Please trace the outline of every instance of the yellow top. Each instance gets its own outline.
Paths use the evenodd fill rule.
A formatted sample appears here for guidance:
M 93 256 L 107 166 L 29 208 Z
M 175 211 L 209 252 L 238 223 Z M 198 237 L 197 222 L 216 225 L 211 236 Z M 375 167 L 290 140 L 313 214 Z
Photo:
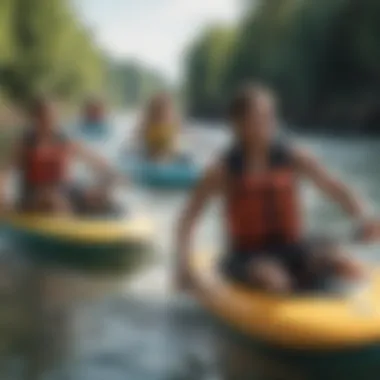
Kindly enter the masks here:
M 217 272 L 209 255 L 197 255 L 193 266 L 199 299 L 210 311 L 232 326 L 244 333 L 269 343 L 289 348 L 325 350 L 367 345 L 380 342 L 380 269 L 373 270 L 370 286 L 359 294 L 339 298 L 331 296 L 289 297 L 280 297 L 238 286 L 220 276 Z
M 123 241 L 150 240 L 152 232 L 152 226 L 150 222 L 144 218 L 129 218 L 118 220 L 79 219 L 72 217 L 64 217 L 40 215 L 29 215 L 13 214 L 5 218 L 5 223 L 15 229 L 43 235 L 48 235 L 54 238 L 77 242 L 88 243 L 111 243 L 115 241 Z
M 145 149 L 150 153 L 154 154 L 163 154 L 172 153 L 176 147 L 177 129 L 175 126 L 163 124 L 158 124 L 147 127 L 144 138 Z

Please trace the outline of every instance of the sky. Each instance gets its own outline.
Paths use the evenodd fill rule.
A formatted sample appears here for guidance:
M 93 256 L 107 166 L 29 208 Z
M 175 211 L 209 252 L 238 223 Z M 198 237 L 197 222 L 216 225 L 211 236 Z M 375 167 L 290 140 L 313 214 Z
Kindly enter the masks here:
M 97 41 L 106 52 L 117 58 L 132 58 L 160 71 L 173 80 L 180 79 L 183 59 L 183 52 L 186 47 L 206 26 L 215 23 L 233 23 L 239 16 L 239 0 L 75 0 L 75 4 L 81 18 L 93 31 Z

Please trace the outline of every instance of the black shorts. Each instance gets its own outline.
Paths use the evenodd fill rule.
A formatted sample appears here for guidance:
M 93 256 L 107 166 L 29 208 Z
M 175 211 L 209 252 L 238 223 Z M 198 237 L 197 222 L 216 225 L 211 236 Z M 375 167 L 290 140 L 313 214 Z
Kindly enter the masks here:
M 56 187 L 51 190 L 58 191 L 63 197 L 67 198 L 74 207 L 76 212 L 76 208 L 80 210 L 85 203 L 85 197 L 86 189 L 76 184 L 70 185 L 61 185 Z M 33 203 L 36 197 L 39 190 L 37 189 L 23 189 L 20 200 L 18 203 L 18 208 L 21 210 L 25 210 L 30 208 L 31 203 Z
M 318 240 L 312 240 L 304 241 L 292 244 L 287 244 L 271 247 L 261 251 L 241 252 L 232 251 L 228 252 L 222 260 L 221 265 L 222 273 L 232 280 L 245 285 L 252 286 L 252 282 L 249 275 L 248 270 L 257 259 L 257 262 L 268 260 L 272 260 L 280 265 L 292 278 L 295 282 L 298 289 L 309 289 L 319 288 L 323 278 L 322 273 L 316 274 L 310 271 L 311 261 L 319 251 L 331 246 L 332 242 L 325 239 Z
M 99 216 L 103 217 L 108 216 L 112 217 L 125 215 L 126 210 L 121 208 L 111 200 L 106 190 L 103 195 L 103 188 L 98 188 L 102 195 L 101 196 L 101 200 L 96 202 L 95 207 L 93 201 L 89 203 L 89 190 L 92 188 L 77 184 L 65 185 L 58 186 L 51 189 L 51 190 L 57 193 L 69 201 L 71 207 L 73 212 L 78 215 Z M 32 206 L 36 196 L 38 195 L 38 189 L 29 189 L 23 192 L 18 207 L 21 211 L 29 210 Z

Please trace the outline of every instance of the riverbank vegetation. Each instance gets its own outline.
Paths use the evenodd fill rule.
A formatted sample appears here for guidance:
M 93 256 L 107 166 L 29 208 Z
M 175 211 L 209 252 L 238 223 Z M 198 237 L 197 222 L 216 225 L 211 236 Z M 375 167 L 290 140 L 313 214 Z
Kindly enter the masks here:
M 0 96 L 1 102 L 0 119 L 4 119 L 10 109 L 15 110 L 15 106 L 24 109 L 34 95 L 45 94 L 54 97 L 64 104 L 79 104 L 88 97 L 98 96 L 104 98 L 107 102 L 123 107 L 134 106 L 150 93 L 164 86 L 165 82 L 159 75 L 137 64 L 128 62 L 116 62 L 105 54 L 97 45 L 91 30 L 84 26 L 67 0 L 1 0 L 0 5 Z M 11 123 L 7 116 L 4 123 Z
M 334 131 L 373 133 L 380 133 L 380 46 L 378 42 L 380 35 L 380 2 L 369 0 L 320 0 L 316 1 L 290 0 L 275 1 L 271 0 L 258 0 L 254 2 L 248 2 L 242 18 L 236 27 L 230 28 L 218 25 L 204 32 L 189 48 L 186 73 L 186 95 L 191 116 L 206 118 L 222 117 L 224 107 L 234 89 L 248 80 L 257 80 L 268 84 L 276 90 L 281 102 L 283 115 L 287 121 L 311 130 L 334 127 Z

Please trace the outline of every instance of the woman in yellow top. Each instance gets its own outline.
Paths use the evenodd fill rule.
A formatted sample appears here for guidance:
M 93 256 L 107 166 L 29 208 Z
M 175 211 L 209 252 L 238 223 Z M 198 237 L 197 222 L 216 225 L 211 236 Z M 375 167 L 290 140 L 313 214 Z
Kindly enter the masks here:
M 143 119 L 139 131 L 139 139 L 145 155 L 148 158 L 152 160 L 169 160 L 174 158 L 178 151 L 178 141 L 180 125 L 180 121 L 172 100 L 167 94 L 158 94 L 150 100 L 146 110 L 143 115 Z

